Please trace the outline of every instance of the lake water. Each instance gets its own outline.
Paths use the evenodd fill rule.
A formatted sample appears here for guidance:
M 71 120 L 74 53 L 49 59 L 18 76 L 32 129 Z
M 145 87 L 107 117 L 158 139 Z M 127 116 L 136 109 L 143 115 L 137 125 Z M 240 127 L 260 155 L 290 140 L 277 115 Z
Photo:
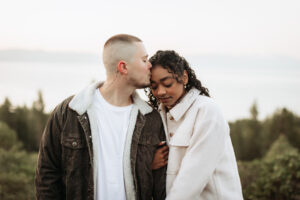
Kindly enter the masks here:
M 299 115 L 300 111 L 300 67 L 273 67 L 249 66 L 243 67 L 231 66 L 222 67 L 197 65 L 204 66 L 195 69 L 197 75 L 204 85 L 209 88 L 211 95 L 221 107 L 227 120 L 233 120 L 249 116 L 249 109 L 253 102 L 257 101 L 259 112 L 259 118 L 263 119 L 267 116 L 272 114 L 277 108 L 285 107 Z M 88 63 L 61 63 L 29 62 L 0 62 L 0 103 L 2 104 L 5 97 L 9 97 L 13 105 L 31 105 L 33 101 L 37 99 L 37 91 L 42 90 L 46 106 L 46 110 L 50 111 L 65 98 L 77 92 L 93 81 L 98 80 L 103 80 L 105 77 L 105 72 L 102 64 Z M 143 91 L 139 91 L 145 99 Z

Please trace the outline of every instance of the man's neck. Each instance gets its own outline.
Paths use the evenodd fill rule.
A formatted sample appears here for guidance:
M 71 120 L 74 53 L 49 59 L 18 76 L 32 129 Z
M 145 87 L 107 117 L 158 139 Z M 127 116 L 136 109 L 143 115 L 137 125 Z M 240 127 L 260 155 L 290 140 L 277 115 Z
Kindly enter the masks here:
M 121 106 L 119 107 L 131 105 L 133 103 L 132 100 L 131 96 L 135 90 L 135 88 L 130 87 L 130 86 L 122 81 L 117 79 L 113 80 L 107 79 L 104 83 L 99 89 L 100 92 L 104 99 L 109 103 L 115 106 Z

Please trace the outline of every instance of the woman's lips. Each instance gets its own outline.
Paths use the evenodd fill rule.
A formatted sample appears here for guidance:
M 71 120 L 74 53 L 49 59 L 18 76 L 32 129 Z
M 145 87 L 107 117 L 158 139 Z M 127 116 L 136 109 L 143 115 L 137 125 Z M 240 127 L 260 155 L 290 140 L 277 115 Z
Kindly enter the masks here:
M 159 100 L 163 103 L 164 103 L 168 102 L 171 98 L 172 97 L 169 97 L 165 98 L 160 98 Z

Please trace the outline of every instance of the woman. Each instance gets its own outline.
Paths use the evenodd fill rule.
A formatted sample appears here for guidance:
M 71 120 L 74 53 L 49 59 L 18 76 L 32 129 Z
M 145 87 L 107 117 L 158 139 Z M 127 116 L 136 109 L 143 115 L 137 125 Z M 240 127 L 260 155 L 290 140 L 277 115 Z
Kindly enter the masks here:
M 167 200 L 194 200 L 198 199 L 213 200 L 224 199 L 232 200 L 243 199 L 235 156 L 229 133 L 229 127 L 221 112 L 215 103 L 209 96 L 208 89 L 202 86 L 201 82 L 197 79 L 195 74 L 185 59 L 177 54 L 175 51 L 159 51 L 149 59 L 152 65 L 151 86 L 148 92 L 149 101 L 160 113 L 163 120 L 169 151 L 167 174 Z

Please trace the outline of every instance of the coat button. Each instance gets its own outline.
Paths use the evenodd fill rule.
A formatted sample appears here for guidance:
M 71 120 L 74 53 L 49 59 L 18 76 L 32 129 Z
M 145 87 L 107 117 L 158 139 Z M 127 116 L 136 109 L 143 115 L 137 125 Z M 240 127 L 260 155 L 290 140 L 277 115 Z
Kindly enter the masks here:
M 170 120 L 174 120 L 173 116 L 170 116 L 169 118 Z
M 170 137 L 172 137 L 174 134 L 175 133 L 170 133 Z
M 72 141 L 72 146 L 75 147 L 79 144 L 75 141 L 73 143 Z

